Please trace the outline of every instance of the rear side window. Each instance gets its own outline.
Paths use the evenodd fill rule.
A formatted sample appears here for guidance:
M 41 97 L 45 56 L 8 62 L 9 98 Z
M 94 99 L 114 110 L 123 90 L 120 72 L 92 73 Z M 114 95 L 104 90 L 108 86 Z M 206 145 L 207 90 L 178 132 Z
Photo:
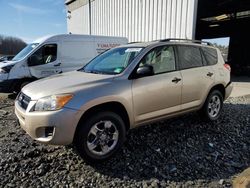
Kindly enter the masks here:
M 218 60 L 217 51 L 215 49 L 211 48 L 205 48 L 203 47 L 202 49 L 205 59 L 207 63 L 207 65 L 214 65 L 216 64 Z
M 186 69 L 190 68 L 199 67 L 203 66 L 202 61 L 201 53 L 199 49 L 199 48 L 191 46 L 178 46 L 179 57 L 180 63 L 180 68 L 182 69 Z

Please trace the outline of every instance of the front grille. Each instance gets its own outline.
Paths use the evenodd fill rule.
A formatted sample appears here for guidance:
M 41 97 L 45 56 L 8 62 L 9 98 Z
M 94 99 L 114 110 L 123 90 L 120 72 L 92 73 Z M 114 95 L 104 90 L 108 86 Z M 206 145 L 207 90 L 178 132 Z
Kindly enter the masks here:
M 20 92 L 20 93 L 17 98 L 18 103 L 22 108 L 26 110 L 31 99 L 31 98 L 24 94 L 25 93 Z

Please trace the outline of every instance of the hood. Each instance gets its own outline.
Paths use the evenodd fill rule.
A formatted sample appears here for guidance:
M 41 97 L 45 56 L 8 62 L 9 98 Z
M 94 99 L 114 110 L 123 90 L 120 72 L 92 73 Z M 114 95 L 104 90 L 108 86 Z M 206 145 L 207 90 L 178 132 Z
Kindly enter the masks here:
M 72 71 L 74 72 L 70 72 L 62 74 L 57 75 L 36 81 L 29 84 L 22 89 L 22 92 L 27 95 L 33 100 L 37 100 L 43 97 L 44 97 L 57 94 L 70 93 L 74 93 L 80 90 L 86 89 L 97 85 L 110 83 L 113 79 L 114 75 L 108 75 L 96 74 L 88 73 L 77 71 Z
M 2 61 L 4 62 L 0 62 L 0 68 L 5 67 L 11 65 L 13 65 L 17 63 L 17 61 Z

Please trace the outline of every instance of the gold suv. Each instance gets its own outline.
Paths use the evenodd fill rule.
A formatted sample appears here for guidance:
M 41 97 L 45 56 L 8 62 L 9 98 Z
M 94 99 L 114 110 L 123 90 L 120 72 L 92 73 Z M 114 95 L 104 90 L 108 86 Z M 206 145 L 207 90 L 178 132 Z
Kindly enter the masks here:
M 88 161 L 102 161 L 113 155 L 122 145 L 125 139 L 127 131 L 132 128 L 193 111 L 200 111 L 203 117 L 212 121 L 218 119 L 221 114 L 223 102 L 231 93 L 232 87 L 230 80 L 230 66 L 225 63 L 219 50 L 204 42 L 175 39 L 167 39 L 146 43 L 132 43 L 109 50 L 95 58 L 80 70 L 54 76 L 34 82 L 24 87 L 15 101 L 15 112 L 23 129 L 34 139 L 40 142 L 58 145 L 67 145 L 73 143 L 82 157 Z

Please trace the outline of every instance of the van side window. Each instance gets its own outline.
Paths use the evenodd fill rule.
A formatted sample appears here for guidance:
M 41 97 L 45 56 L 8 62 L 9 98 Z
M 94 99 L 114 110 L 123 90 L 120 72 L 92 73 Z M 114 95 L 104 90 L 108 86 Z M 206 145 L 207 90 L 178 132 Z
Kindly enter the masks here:
M 202 49 L 205 59 L 207 63 L 207 65 L 214 65 L 216 64 L 218 60 L 217 53 L 216 49 L 206 47 L 202 47 Z
M 152 50 L 147 54 L 144 56 L 139 65 L 139 66 L 150 65 L 153 67 L 154 73 L 155 74 L 163 73 L 165 72 L 176 71 L 175 58 L 174 50 L 172 46 L 159 46 L 161 47 L 157 47 Z
M 190 68 L 199 67 L 203 66 L 202 61 L 201 53 L 199 49 L 199 48 L 191 46 L 178 46 L 179 57 L 180 63 L 180 68 L 182 69 L 186 69 Z
M 41 65 L 53 62 L 54 61 L 57 59 L 57 45 L 55 44 L 46 44 L 35 52 L 35 53 L 31 55 L 29 62 L 29 66 L 34 66 Z

